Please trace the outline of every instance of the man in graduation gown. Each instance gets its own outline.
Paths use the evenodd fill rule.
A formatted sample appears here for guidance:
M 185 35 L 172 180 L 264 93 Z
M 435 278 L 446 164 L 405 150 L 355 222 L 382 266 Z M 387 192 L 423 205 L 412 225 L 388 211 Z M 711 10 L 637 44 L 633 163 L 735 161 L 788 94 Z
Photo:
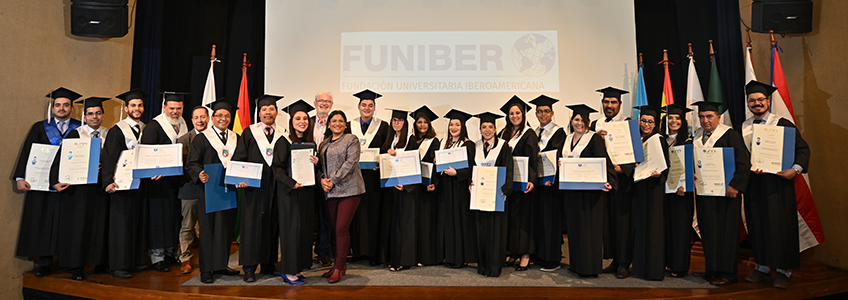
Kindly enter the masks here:
M 147 208 L 139 190 L 123 186 L 119 186 L 115 181 L 116 170 L 119 163 L 126 163 L 134 157 L 129 150 L 133 150 L 138 143 L 141 133 L 145 126 L 140 120 L 144 110 L 144 99 L 148 94 L 141 89 L 134 89 L 117 96 L 124 101 L 123 110 L 128 116 L 116 123 L 103 142 L 103 148 L 101 154 L 101 179 L 102 185 L 106 192 L 110 194 L 109 207 L 108 235 L 107 239 L 108 265 L 112 277 L 123 279 L 131 278 L 130 269 L 140 270 L 146 266 L 147 240 Z
M 40 277 L 50 275 L 53 258 L 56 254 L 59 234 L 60 198 L 58 194 L 45 191 L 32 190 L 32 184 L 36 184 L 36 178 L 26 178 L 26 168 L 30 160 L 30 153 L 34 143 L 59 146 L 64 138 L 81 125 L 80 121 L 70 118 L 73 108 L 72 101 L 78 99 L 81 95 L 65 88 L 60 87 L 47 95 L 51 100 L 51 117 L 33 124 L 23 144 L 14 174 L 17 189 L 25 192 L 24 205 L 17 244 L 16 256 L 23 257 L 38 258 L 38 266 L 35 270 L 35 276 Z
M 59 177 L 59 167 L 62 153 L 58 153 L 51 170 L 51 184 L 60 194 L 61 201 L 60 208 L 61 214 L 59 220 L 59 239 L 58 255 L 61 259 L 59 266 L 69 268 L 72 274 L 72 279 L 80 281 L 85 279 L 84 267 L 88 265 L 99 265 L 105 262 L 106 253 L 105 248 L 109 208 L 108 195 L 102 187 L 98 173 L 97 183 L 71 186 Z M 104 115 L 102 103 L 109 98 L 90 97 L 82 101 L 85 124 L 68 134 L 67 139 L 102 139 L 106 137 L 109 129 L 101 126 Z
M 204 166 L 210 164 L 223 164 L 225 168 L 229 166 L 230 159 L 238 148 L 238 135 L 227 129 L 235 112 L 234 106 L 222 98 L 210 104 L 212 108 L 211 125 L 193 140 L 189 152 L 188 161 L 185 168 L 186 172 L 197 185 L 197 199 L 198 221 L 200 228 L 199 266 L 201 274 L 200 282 L 209 284 L 214 282 L 213 274 L 230 275 L 239 275 L 237 271 L 228 268 L 230 248 L 234 233 L 234 228 L 237 210 L 233 208 L 207 213 L 208 201 L 213 201 L 218 199 L 207 199 L 204 185 L 208 184 L 209 176 L 204 170 Z
M 556 184 L 555 174 L 549 178 L 542 175 L 543 169 L 539 168 L 539 182 L 536 183 L 538 200 L 535 222 L 535 230 L 536 254 L 542 271 L 553 271 L 559 268 L 562 255 L 561 247 L 563 243 L 562 230 L 564 221 L 562 195 Z M 539 140 L 540 153 L 550 151 L 556 151 L 556 159 L 561 156 L 566 134 L 563 128 L 552 121 L 554 115 L 553 106 L 559 100 L 542 95 L 530 101 L 530 103 L 536 105 L 535 112 L 539 125 L 535 130 Z M 543 161 L 540 155 L 539 162 Z
M 170 271 L 169 266 L 177 263 L 179 240 L 178 236 L 181 225 L 181 202 L 178 197 L 178 192 L 181 176 L 172 176 L 164 177 L 160 175 L 152 178 L 141 180 L 140 190 L 147 203 L 148 211 L 148 238 L 151 262 L 155 271 L 166 272 Z M 177 139 L 188 132 L 187 124 L 182 116 L 183 108 L 183 94 L 164 92 L 164 103 L 162 113 L 154 118 L 143 130 L 140 143 L 147 145 L 175 144 Z
M 330 231 L 331 225 L 328 209 L 323 189 L 315 188 L 315 204 L 317 216 L 316 221 L 318 222 L 316 226 L 317 235 L 314 250 L 323 268 L 331 265 L 331 256 L 332 256 Z M 320 145 L 323 140 L 328 124 L 328 117 L 333 105 L 333 96 L 331 92 L 317 92 L 313 103 L 316 113 L 310 120 L 314 142 L 316 146 Z
M 182 218 L 181 227 L 179 233 L 179 240 L 180 244 L 179 259 L 181 263 L 180 272 L 184 274 L 190 274 L 192 269 L 190 261 L 193 254 L 190 249 L 195 237 L 195 227 L 197 224 L 197 185 L 187 174 L 182 175 L 182 184 L 179 190 L 178 194 L 181 204 L 181 212 Z M 190 150 L 190 146 L 195 137 L 203 132 L 207 127 L 209 120 L 209 113 L 207 108 L 203 106 L 198 106 L 192 109 L 192 123 L 195 128 L 177 139 L 177 143 L 182 145 L 183 164 L 187 164 Z
M 738 265 L 736 257 L 738 248 L 739 226 L 741 218 L 741 198 L 746 189 L 750 171 L 750 157 L 741 135 L 728 126 L 720 124 L 719 103 L 702 101 L 691 104 L 698 106 L 698 117 L 702 127 L 696 131 L 693 140 L 694 148 L 710 147 L 717 147 L 733 148 L 734 154 L 735 171 L 723 197 L 697 195 L 696 200 L 696 209 L 705 257 L 705 272 L 702 277 L 714 285 L 726 285 L 736 282 L 738 278 L 737 269 Z
M 389 215 L 391 203 L 381 203 L 379 170 L 375 169 L 371 170 L 362 169 L 361 173 L 365 183 L 366 193 L 360 196 L 361 200 L 359 207 L 352 221 L 350 230 L 351 236 L 351 247 L 353 251 L 353 261 L 368 257 L 372 266 L 388 262 Z M 367 89 L 353 95 L 359 99 L 358 109 L 361 115 L 348 122 L 346 132 L 356 135 L 360 141 L 362 148 L 380 148 L 388 135 L 389 124 L 373 115 L 376 108 L 376 99 L 383 96 Z
M 263 164 L 262 180 L 259 188 L 251 187 L 245 187 L 240 210 L 241 233 L 239 251 L 239 261 L 245 273 L 244 280 L 248 282 L 255 282 L 255 273 L 257 266 L 261 264 L 261 273 L 266 274 L 274 273 L 278 255 L 277 245 L 277 237 L 279 233 L 275 178 L 271 165 L 274 154 L 274 146 L 279 139 L 284 139 L 285 130 L 275 122 L 278 114 L 276 102 L 283 96 L 265 95 L 256 99 L 259 121 L 245 129 L 238 140 L 238 146 L 234 153 L 233 160 Z
M 605 273 L 615 273 L 617 278 L 625 278 L 630 276 L 629 266 L 631 265 L 633 252 L 633 238 L 631 234 L 631 198 L 635 163 L 613 165 L 616 172 L 618 183 L 607 195 L 607 219 L 604 230 L 604 259 L 613 259 L 611 264 L 602 271 Z M 590 125 L 590 129 L 605 138 L 607 133 L 603 126 L 607 123 L 631 120 L 621 113 L 621 95 L 629 93 L 626 91 L 611 87 L 607 87 L 596 91 L 603 93 L 602 104 L 604 119 L 595 120 Z
M 773 173 L 765 173 L 760 168 L 753 171 L 749 180 L 745 203 L 746 221 L 757 270 L 744 279 L 749 282 L 759 282 L 769 280 L 771 267 L 777 268 L 773 286 L 779 288 L 787 288 L 790 282 L 791 270 L 800 268 L 800 261 L 796 197 L 795 192 L 794 177 L 806 172 L 809 165 L 810 149 L 796 128 L 795 135 L 795 145 L 786 145 L 794 148 L 794 162 L 790 168 Z M 770 95 L 777 89 L 773 86 L 751 80 L 746 86 L 747 104 L 753 115 L 742 124 L 743 138 L 748 149 L 752 147 L 753 124 L 760 124 L 795 128 L 792 122 L 778 115 L 769 113 L 770 107 Z

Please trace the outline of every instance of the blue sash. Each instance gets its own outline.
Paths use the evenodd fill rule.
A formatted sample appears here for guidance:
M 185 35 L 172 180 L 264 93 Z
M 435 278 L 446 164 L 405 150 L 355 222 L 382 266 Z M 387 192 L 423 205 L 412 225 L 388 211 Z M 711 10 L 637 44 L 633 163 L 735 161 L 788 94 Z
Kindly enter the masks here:
M 58 129 L 57 124 L 55 121 L 55 118 L 50 118 L 43 121 L 43 125 L 45 129 L 46 134 L 51 144 L 56 146 L 61 145 L 62 140 L 73 130 L 75 130 L 81 126 L 81 122 L 75 119 L 70 119 L 68 128 L 63 136 Z

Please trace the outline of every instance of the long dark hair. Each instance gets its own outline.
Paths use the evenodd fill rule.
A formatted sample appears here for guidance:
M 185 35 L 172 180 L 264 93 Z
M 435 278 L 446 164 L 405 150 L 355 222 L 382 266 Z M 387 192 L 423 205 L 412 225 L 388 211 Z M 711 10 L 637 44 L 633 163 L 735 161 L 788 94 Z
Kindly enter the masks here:
M 408 131 L 408 127 L 409 123 L 406 117 L 399 119 L 404 122 L 402 128 L 400 131 L 398 142 L 395 146 L 395 148 L 404 148 L 406 145 L 408 137 L 407 135 Z M 392 148 L 392 143 L 394 139 L 396 132 L 392 126 L 390 129 L 388 135 L 381 148 L 384 152 Z
M 640 114 L 640 119 L 644 116 L 649 116 L 653 117 L 655 124 L 653 125 L 655 125 L 651 132 L 650 132 L 646 134 L 642 134 L 640 129 L 641 138 L 642 142 L 646 141 L 649 138 L 655 134 L 660 133 L 658 124 L 656 124 L 658 120 L 657 119 L 655 115 L 649 114 Z M 641 121 L 642 120 L 638 121 L 641 122 Z
M 331 112 L 330 113 L 327 118 L 327 127 L 324 133 L 324 138 L 321 144 L 322 145 L 323 145 L 330 141 L 331 138 L 333 133 L 331 132 L 329 121 L 336 115 L 341 115 L 345 123 L 347 123 L 347 118 L 344 112 L 340 110 L 335 110 Z
M 466 125 L 464 121 L 460 119 L 448 119 L 448 128 L 446 131 L 446 141 L 444 149 L 449 149 L 455 144 L 451 143 L 452 139 L 449 128 L 451 120 L 456 120 L 460 122 L 460 127 L 459 137 L 455 143 L 462 143 L 463 142 L 468 139 L 468 134 Z
M 433 128 L 431 121 L 422 113 L 420 113 L 415 116 L 415 122 L 413 125 L 414 131 L 414 135 L 416 138 L 416 143 L 420 144 L 424 139 L 433 138 L 437 135 L 436 134 Z M 422 135 L 419 131 L 417 127 L 417 123 L 419 119 L 424 119 L 428 127 L 428 129 L 426 133 Z
M 571 123 L 575 117 L 579 115 L 582 119 L 581 120 L 584 125 L 584 127 L 587 131 L 588 133 L 590 122 L 587 114 L 574 113 L 572 116 L 569 120 L 568 127 L 570 132 L 575 132 L 575 131 Z
M 507 141 L 511 140 L 513 136 L 512 135 L 514 130 L 519 136 L 523 132 L 526 125 L 526 113 L 522 107 L 517 104 L 512 104 L 507 112 L 506 121 L 506 125 L 504 129 L 501 133 L 501 138 Z M 516 126 L 512 124 L 512 123 L 509 119 L 509 111 L 514 107 L 518 107 L 521 114 L 521 121 L 516 130 Z
M 290 116 L 289 121 L 289 137 L 292 143 L 314 143 L 314 137 L 313 135 L 314 125 L 311 118 L 307 115 L 308 125 L 306 131 L 303 133 L 304 137 L 302 138 L 297 137 L 296 131 L 293 127 L 294 114 L 298 114 L 296 112 Z
M 685 115 L 674 114 L 679 116 L 681 120 L 681 126 L 677 133 L 675 145 L 684 145 L 690 137 L 690 135 L 688 126 L 688 122 Z M 668 114 L 662 118 L 661 127 L 661 132 L 669 132 L 670 136 L 670 128 L 665 128 L 668 126 L 667 120 Z

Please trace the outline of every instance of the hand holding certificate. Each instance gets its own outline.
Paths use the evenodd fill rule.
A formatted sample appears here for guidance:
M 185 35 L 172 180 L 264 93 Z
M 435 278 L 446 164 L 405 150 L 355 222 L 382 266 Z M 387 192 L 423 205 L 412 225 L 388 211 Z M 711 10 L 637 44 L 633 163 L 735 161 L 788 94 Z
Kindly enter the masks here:
M 442 172 L 446 170 L 450 167 L 452 167 L 455 169 L 461 169 L 468 168 L 468 163 L 467 150 L 464 146 L 462 147 L 442 150 L 438 150 L 435 152 L 436 160 L 436 172 Z
M 751 170 L 761 170 L 766 173 L 776 174 L 778 172 L 791 168 L 794 163 L 795 147 L 795 128 L 789 127 L 754 124 L 751 145 Z
M 261 186 L 261 179 L 263 167 L 263 163 L 257 163 L 234 161 L 230 161 L 230 166 L 226 169 L 224 183 L 231 185 L 238 185 L 243 182 L 247 184 L 249 187 L 260 188 Z
M 642 144 L 645 160 L 637 165 L 634 172 L 634 182 L 640 181 L 652 176 L 653 172 L 661 172 L 667 169 L 664 151 L 661 144 L 660 136 L 659 134 L 655 134 Z
M 140 179 L 135 179 L 132 177 L 135 160 L 134 150 L 125 150 L 122 151 L 116 166 L 114 177 L 114 182 L 117 186 L 116 191 L 125 190 L 138 189 Z
M 315 185 L 315 169 L 314 165 L 311 161 L 311 157 L 313 156 L 315 147 L 313 143 L 305 143 L 303 144 L 293 144 L 291 152 L 291 173 L 292 179 L 304 186 L 311 186 Z
M 693 151 L 692 144 L 686 145 L 676 146 L 669 149 L 670 166 L 665 188 L 665 193 L 677 193 L 678 188 L 682 186 L 685 192 L 690 192 L 694 190 Z
M 135 168 L 133 171 L 133 178 L 149 178 L 157 176 L 174 176 L 183 174 L 182 149 L 182 144 L 176 144 L 150 145 L 139 144 L 136 148 L 136 159 Z
M 551 151 L 541 152 L 540 155 L 539 165 L 540 176 L 538 182 L 540 185 L 544 185 L 546 181 L 547 182 L 554 183 L 556 173 L 557 169 L 556 150 L 549 150 Z
M 59 169 L 59 182 L 66 183 L 73 185 L 90 184 L 95 184 L 98 180 L 100 152 L 101 148 L 101 139 L 95 138 L 93 139 L 65 139 L 62 144 Z
M 627 120 L 629 121 L 611 122 L 606 124 L 604 128 L 607 132 L 605 139 L 608 153 L 612 162 L 618 165 L 645 161 L 643 149 L 641 145 L 637 120 Z
M 506 176 L 506 167 L 492 167 L 474 166 L 472 172 L 472 181 L 474 184 L 471 188 L 471 194 L 470 209 L 475 210 L 494 212 L 504 212 L 504 207 L 505 195 L 502 194 L 501 187 L 505 184 Z
M 607 182 L 606 158 L 561 158 L 559 185 L 560 190 L 604 190 Z
M 513 161 L 514 165 L 513 172 L 513 190 L 522 192 L 526 191 L 528 186 L 529 168 L 529 157 L 513 156 Z
M 30 184 L 30 189 L 37 191 L 46 191 L 50 190 L 49 178 L 50 174 L 50 170 L 57 153 L 61 147 L 47 144 L 43 144 L 33 143 L 27 161 L 24 179 Z
M 716 148 L 695 148 L 695 162 L 696 160 L 695 173 L 698 178 L 696 183 L 697 195 L 704 196 L 710 196 L 725 197 L 727 188 L 735 170 L 734 148 Z
M 411 151 L 398 151 L 397 155 L 393 156 L 388 154 L 380 154 L 380 169 L 381 187 L 390 187 L 398 185 L 413 184 L 420 184 L 422 179 L 421 176 L 421 164 L 418 150 Z

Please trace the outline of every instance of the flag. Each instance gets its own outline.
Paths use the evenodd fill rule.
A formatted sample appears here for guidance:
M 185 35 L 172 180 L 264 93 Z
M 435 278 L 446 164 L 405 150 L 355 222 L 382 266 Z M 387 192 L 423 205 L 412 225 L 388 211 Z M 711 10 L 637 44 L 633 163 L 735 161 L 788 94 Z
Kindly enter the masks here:
M 703 93 L 700 84 L 694 63 L 693 57 L 690 54 L 689 59 L 689 64 L 687 80 L 686 101 L 686 106 L 693 108 L 693 113 L 686 114 L 686 119 L 689 127 L 688 129 L 690 135 L 694 135 L 694 132 L 701 126 L 697 117 L 698 111 L 698 107 L 691 107 L 692 103 L 704 101 Z
M 250 104 L 248 92 L 248 88 L 246 70 L 249 64 L 244 63 L 242 69 L 242 77 L 239 91 L 239 95 L 237 105 L 237 110 L 234 118 L 233 129 L 234 132 L 240 135 L 251 123 L 250 112 Z
M 635 108 L 641 106 L 648 105 L 648 103 L 644 81 L 643 71 L 643 67 L 640 63 L 634 95 L 634 107 L 632 114 L 632 119 L 638 119 L 640 112 L 638 108 Z
M 217 98 L 216 94 L 214 74 L 214 63 L 218 60 L 212 59 L 210 63 L 210 68 L 208 74 L 206 83 L 204 88 L 202 100 L 201 105 L 205 106 L 210 103 L 214 102 Z M 211 111 L 212 110 L 208 108 Z
M 809 179 L 806 173 L 801 176 L 795 176 L 794 180 L 796 197 L 796 204 L 799 228 L 799 252 L 813 247 L 825 241 L 823 230 L 809 184 Z M 787 85 L 777 51 L 779 47 L 775 44 L 772 48 L 771 75 L 771 82 L 773 86 L 777 87 L 777 91 L 773 93 L 771 99 L 772 103 L 771 107 L 773 113 L 786 118 L 795 125 L 795 117 Z
M 711 63 L 710 80 L 708 90 L 708 97 L 707 101 L 712 102 L 721 103 L 723 111 L 721 117 L 721 123 L 732 127 L 726 103 L 723 98 L 723 91 L 716 63 L 715 54 L 711 54 Z
M 662 103 L 661 107 L 665 107 L 669 104 L 673 104 L 674 102 L 671 82 L 669 73 L 668 64 L 671 64 L 667 59 L 664 64 L 664 78 L 662 98 Z
M 742 84 L 744 85 L 753 80 L 757 80 L 755 72 L 753 66 L 751 57 L 752 47 L 746 47 L 745 70 L 745 82 Z M 745 119 L 752 117 L 753 115 L 747 107 L 747 95 L 744 95 L 743 106 L 746 107 L 745 112 L 746 112 Z

